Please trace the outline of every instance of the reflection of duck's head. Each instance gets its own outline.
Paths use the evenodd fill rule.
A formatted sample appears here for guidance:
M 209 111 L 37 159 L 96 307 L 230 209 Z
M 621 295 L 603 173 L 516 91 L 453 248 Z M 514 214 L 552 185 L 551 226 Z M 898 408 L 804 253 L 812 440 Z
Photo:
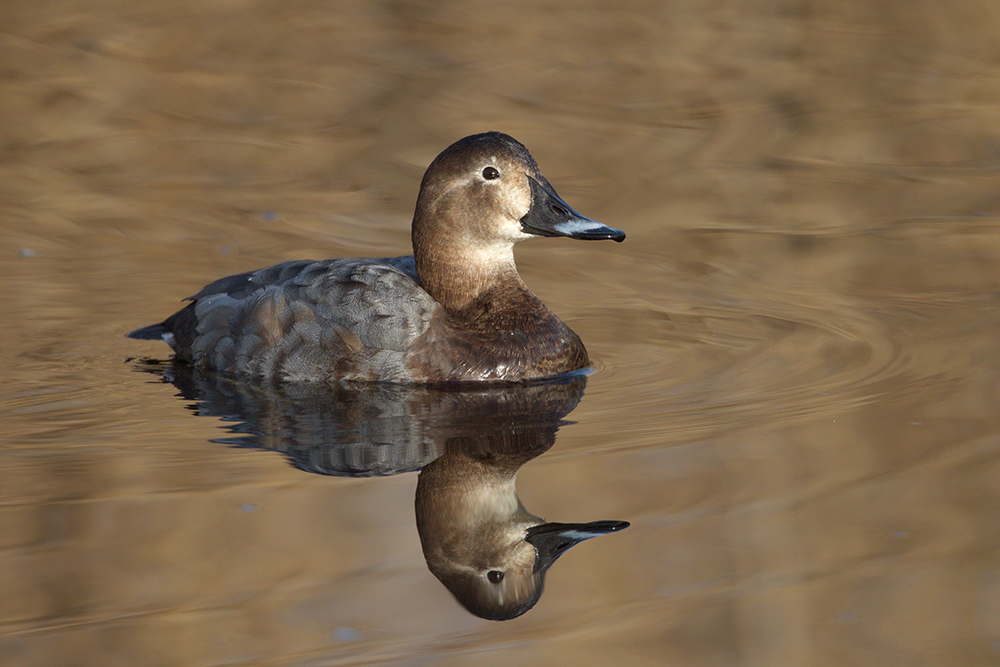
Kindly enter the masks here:
M 601 521 L 583 524 L 546 523 L 526 510 L 516 495 L 514 477 L 519 465 L 532 456 L 489 453 L 477 446 L 474 452 L 460 446 L 447 448 L 449 452 L 422 470 L 418 484 L 416 506 L 418 531 L 429 568 L 469 611 L 484 618 L 498 621 L 513 618 L 529 610 L 541 596 L 546 571 L 561 554 L 581 541 L 627 527 L 629 523 L 620 521 Z
M 492 536 L 482 535 L 482 541 L 470 540 L 443 559 L 436 559 L 431 569 L 465 607 L 478 616 L 491 620 L 506 620 L 519 616 L 532 608 L 541 596 L 546 569 L 568 548 L 584 540 L 627 527 L 629 523 L 618 521 L 599 521 L 588 524 L 553 524 L 541 523 L 527 527 L 523 524 L 513 523 L 505 527 L 497 526 Z

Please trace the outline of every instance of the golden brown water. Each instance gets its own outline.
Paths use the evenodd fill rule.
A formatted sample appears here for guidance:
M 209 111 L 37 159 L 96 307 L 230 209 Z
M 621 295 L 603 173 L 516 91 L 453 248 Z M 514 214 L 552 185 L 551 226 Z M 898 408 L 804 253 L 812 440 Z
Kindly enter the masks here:
M 141 3 L 6 0 L 0 7 L 0 341 L 0 430 L 0 665 L 304 665 L 361 664 L 980 665 L 1000 663 L 1000 299 L 1000 4 L 994 2 L 572 2 L 550 4 L 263 1 Z M 159 320 L 211 279 L 292 258 L 406 254 L 410 214 L 422 171 L 437 152 L 460 136 L 493 128 L 527 144 L 554 186 L 578 211 L 629 232 L 623 245 L 543 239 L 518 246 L 523 278 L 584 340 L 599 369 L 552 448 L 520 470 L 517 490 L 529 510 L 555 521 L 629 520 L 629 530 L 578 545 L 550 570 L 545 595 L 529 614 L 493 624 L 467 614 L 426 569 L 414 523 L 414 473 L 362 480 L 307 474 L 274 452 L 225 446 L 225 419 L 196 415 L 174 389 L 126 360 L 138 356 L 167 357 L 165 346 L 122 338 L 128 330 Z

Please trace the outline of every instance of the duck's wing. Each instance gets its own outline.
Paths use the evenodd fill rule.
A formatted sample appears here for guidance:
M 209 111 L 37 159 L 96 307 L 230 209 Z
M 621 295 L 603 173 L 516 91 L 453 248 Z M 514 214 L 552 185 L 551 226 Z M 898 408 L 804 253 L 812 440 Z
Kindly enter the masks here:
M 420 287 L 411 256 L 385 259 L 344 259 L 313 261 L 294 261 L 217 280 L 190 298 L 192 303 L 160 324 L 133 332 L 132 337 L 164 338 L 183 359 L 212 368 L 244 374 L 293 380 L 360 379 L 399 379 L 403 357 L 413 340 L 425 332 L 437 303 Z
M 196 320 L 190 321 L 192 312 L 200 300 L 219 295 L 226 295 L 234 299 L 242 299 L 270 285 L 279 285 L 301 274 L 312 265 L 322 264 L 313 260 L 292 260 L 255 271 L 247 272 L 221 278 L 207 285 L 196 294 L 184 299 L 193 303 L 162 322 L 137 329 L 126 335 L 135 339 L 166 340 L 173 347 L 178 336 L 185 338 L 183 330 L 187 324 L 196 325 Z

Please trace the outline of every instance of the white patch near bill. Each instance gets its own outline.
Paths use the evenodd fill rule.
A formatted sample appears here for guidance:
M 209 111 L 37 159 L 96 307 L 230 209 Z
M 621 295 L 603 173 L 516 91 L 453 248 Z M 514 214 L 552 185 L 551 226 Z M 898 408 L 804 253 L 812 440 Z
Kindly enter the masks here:
M 552 226 L 555 230 L 561 233 L 569 234 L 604 229 L 606 225 L 590 220 L 574 220 L 558 223 Z

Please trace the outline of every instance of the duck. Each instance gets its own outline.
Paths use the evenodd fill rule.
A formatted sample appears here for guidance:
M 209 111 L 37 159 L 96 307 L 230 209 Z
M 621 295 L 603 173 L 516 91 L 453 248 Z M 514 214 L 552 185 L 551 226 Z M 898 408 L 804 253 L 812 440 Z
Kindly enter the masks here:
M 233 376 L 285 382 L 350 381 L 429 384 L 530 381 L 588 369 L 590 361 L 582 339 L 531 292 L 517 272 L 512 248 L 516 242 L 537 237 L 624 241 L 625 233 L 579 214 L 556 193 L 525 146 L 505 133 L 489 132 L 465 137 L 447 147 L 431 162 L 422 179 L 412 223 L 413 255 L 397 257 L 294 260 L 217 280 L 186 300 L 191 303 L 161 322 L 130 332 L 128 338 L 163 340 L 174 350 L 175 361 Z

